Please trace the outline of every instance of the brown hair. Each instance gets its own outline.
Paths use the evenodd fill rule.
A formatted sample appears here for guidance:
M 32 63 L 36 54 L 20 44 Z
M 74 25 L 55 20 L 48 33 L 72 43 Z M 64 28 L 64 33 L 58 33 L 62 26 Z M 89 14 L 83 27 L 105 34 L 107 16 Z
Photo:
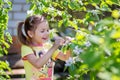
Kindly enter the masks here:
M 27 34 L 28 30 L 30 30 L 35 31 L 37 27 L 37 25 L 38 25 L 44 21 L 47 21 L 43 16 L 39 15 L 35 15 L 27 17 L 25 21 L 21 22 L 19 22 L 17 29 L 17 33 L 19 41 L 23 44 L 25 45 L 29 45 L 33 42 L 31 42 L 31 38 L 28 34 L 28 32 Z

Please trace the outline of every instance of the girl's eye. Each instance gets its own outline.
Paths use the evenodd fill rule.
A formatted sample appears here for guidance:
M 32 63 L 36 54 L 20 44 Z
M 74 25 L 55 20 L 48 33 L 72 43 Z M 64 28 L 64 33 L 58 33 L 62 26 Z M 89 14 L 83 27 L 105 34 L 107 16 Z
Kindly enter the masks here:
M 49 32 L 49 30 L 46 31 Z
M 49 32 L 49 30 L 43 30 L 39 32 L 44 33 L 45 31 Z
M 42 33 L 45 31 L 40 31 Z

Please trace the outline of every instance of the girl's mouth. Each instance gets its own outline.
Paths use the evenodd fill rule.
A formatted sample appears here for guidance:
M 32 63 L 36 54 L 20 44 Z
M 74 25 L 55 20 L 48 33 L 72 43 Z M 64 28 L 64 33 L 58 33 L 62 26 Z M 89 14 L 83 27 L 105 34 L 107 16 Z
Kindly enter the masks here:
M 47 40 L 49 38 L 42 38 L 43 40 Z

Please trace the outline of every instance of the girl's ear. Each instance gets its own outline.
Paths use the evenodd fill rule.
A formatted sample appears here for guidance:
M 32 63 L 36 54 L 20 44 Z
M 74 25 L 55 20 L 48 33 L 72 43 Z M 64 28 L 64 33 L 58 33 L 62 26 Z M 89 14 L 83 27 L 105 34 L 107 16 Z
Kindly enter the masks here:
M 28 32 L 27 32 L 30 38 L 31 37 L 32 39 L 33 35 L 33 31 L 28 30 Z

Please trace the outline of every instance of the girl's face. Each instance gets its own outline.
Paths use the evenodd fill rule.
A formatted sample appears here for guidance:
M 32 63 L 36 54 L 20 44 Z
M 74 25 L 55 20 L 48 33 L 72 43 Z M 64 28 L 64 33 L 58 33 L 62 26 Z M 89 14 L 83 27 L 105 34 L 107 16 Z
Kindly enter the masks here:
M 30 34 L 32 35 L 30 36 L 32 39 L 33 45 L 37 45 L 45 43 L 47 40 L 48 42 L 49 36 L 49 26 L 47 22 L 43 22 L 39 24 L 36 29 L 35 32 L 31 32 Z

